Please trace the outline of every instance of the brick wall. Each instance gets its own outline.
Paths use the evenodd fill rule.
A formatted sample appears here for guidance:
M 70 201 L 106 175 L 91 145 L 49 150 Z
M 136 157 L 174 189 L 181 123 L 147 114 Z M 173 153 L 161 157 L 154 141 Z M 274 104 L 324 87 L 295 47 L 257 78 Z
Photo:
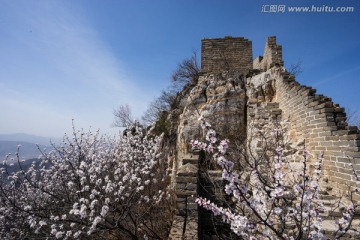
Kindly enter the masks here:
M 355 184 L 355 179 L 348 164 L 350 159 L 354 165 L 355 170 L 360 170 L 360 135 L 357 127 L 347 126 L 346 119 L 346 114 L 343 108 L 332 102 L 331 98 L 316 93 L 316 90 L 310 87 L 300 85 L 293 76 L 286 72 L 279 73 L 276 82 L 276 101 L 279 102 L 279 106 L 282 111 L 282 118 L 290 121 L 292 127 L 290 131 L 290 136 L 293 141 L 300 141 L 305 140 L 305 145 L 315 157 L 324 152 L 325 157 L 324 160 L 324 169 L 328 179 L 336 190 L 347 190 L 347 184 Z
M 246 74 L 250 69 L 251 71 L 253 66 L 252 53 L 252 42 L 242 37 L 224 37 L 226 38 L 202 39 L 201 60 L 201 71 L 206 73 L 215 72 L 220 72 L 228 70 L 236 70 L 242 73 Z

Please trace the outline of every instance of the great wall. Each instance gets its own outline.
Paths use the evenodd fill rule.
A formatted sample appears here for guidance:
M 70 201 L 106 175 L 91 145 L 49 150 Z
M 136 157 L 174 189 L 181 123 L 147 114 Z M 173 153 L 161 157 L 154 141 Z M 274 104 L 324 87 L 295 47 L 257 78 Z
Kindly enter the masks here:
M 285 70 L 282 55 L 282 46 L 276 43 L 276 37 L 268 37 L 263 56 L 252 59 L 252 42 L 242 37 L 227 37 L 213 39 L 203 39 L 201 53 L 201 75 L 196 84 L 181 97 L 176 128 L 176 148 L 169 156 L 170 171 L 172 175 L 172 181 L 176 190 L 176 213 L 169 239 L 218 239 L 211 235 L 209 220 L 210 216 L 196 205 L 195 200 L 196 196 L 203 194 L 210 194 L 215 199 L 222 194 L 216 191 L 222 187 L 221 172 L 217 169 L 204 171 L 201 168 L 201 156 L 191 151 L 189 144 L 191 139 L 201 138 L 202 134 L 198 120 L 200 115 L 204 116 L 223 137 L 251 136 L 250 131 L 260 130 L 270 123 L 281 122 L 286 122 L 288 126 L 287 135 L 290 142 L 296 149 L 305 146 L 315 156 L 324 153 L 324 168 L 322 186 L 323 201 L 329 200 L 345 191 L 348 185 L 355 185 L 355 179 L 348 164 L 351 159 L 355 170 L 360 170 L 360 133 L 358 129 L 347 124 L 345 109 L 332 102 L 331 98 L 316 93 L 315 89 L 302 85 L 296 81 L 295 77 Z M 332 220 L 333 212 L 324 218 Z M 295 158 L 293 164 L 297 164 L 299 160 Z M 331 231 L 331 222 L 328 227 Z

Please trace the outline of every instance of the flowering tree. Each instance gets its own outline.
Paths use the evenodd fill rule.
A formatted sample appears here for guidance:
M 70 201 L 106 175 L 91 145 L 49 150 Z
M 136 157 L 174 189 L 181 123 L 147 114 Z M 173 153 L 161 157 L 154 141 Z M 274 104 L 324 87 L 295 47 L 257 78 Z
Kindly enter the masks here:
M 304 147 L 302 151 L 302 166 L 300 171 L 294 170 L 288 158 L 284 156 L 282 132 L 279 128 L 273 130 L 274 143 L 263 150 L 261 155 L 254 154 L 249 150 L 241 159 L 235 168 L 233 162 L 228 160 L 231 156 L 228 140 L 218 140 L 215 130 L 211 129 L 211 125 L 201 118 L 201 126 L 206 132 L 206 142 L 191 141 L 193 148 L 204 151 L 212 156 L 214 160 L 222 169 L 222 178 L 226 181 L 225 193 L 230 196 L 235 204 L 231 207 L 218 206 L 207 199 L 202 197 L 197 198 L 196 202 L 206 209 L 212 211 L 214 215 L 222 217 L 223 221 L 230 224 L 231 230 L 239 236 L 245 239 L 329 239 L 324 236 L 321 213 L 325 210 L 319 198 L 319 181 L 321 177 L 323 154 L 320 155 L 314 165 L 314 171 L 310 171 L 309 162 L 311 155 Z M 338 239 L 351 229 L 355 210 L 359 206 L 350 201 L 342 216 L 337 222 L 337 230 L 333 232 L 334 238 Z M 351 199 L 354 192 L 360 190 L 356 188 L 349 193 Z M 354 176 L 359 179 L 354 170 Z M 358 234 L 358 229 L 352 229 Z
M 66 136 L 61 146 L 54 146 L 54 150 L 47 154 L 43 153 L 39 162 L 33 162 L 30 167 L 24 168 L 18 153 L 16 158 L 20 171 L 9 172 L 8 159 L 4 161 L 0 176 L 0 239 L 46 238 L 67 239 L 79 238 L 118 239 L 141 239 L 145 237 L 151 239 L 164 239 L 167 235 L 171 218 L 170 201 L 165 172 L 166 168 L 159 152 L 161 145 L 161 137 L 150 138 L 144 135 L 143 129 L 135 124 L 134 129 L 118 139 L 101 136 L 98 132 L 94 134 L 74 130 L 72 139 Z

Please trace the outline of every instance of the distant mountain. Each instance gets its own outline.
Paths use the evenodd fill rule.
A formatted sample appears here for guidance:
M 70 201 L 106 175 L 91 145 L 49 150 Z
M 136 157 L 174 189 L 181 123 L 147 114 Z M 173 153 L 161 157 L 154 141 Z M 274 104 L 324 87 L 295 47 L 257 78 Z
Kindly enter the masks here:
M 62 141 L 61 140 L 60 138 L 50 138 L 32 135 L 28 134 L 21 133 L 18 133 L 14 134 L 0 134 L 0 140 L 3 141 L 10 141 L 23 142 L 34 143 L 43 145 L 48 146 L 50 145 L 50 141 L 54 143 L 58 143 Z
M 38 158 L 41 153 L 40 152 L 36 144 L 34 143 L 25 142 L 21 141 L 4 141 L 0 140 L 0 162 L 1 162 L 5 159 L 8 154 L 11 154 L 10 158 L 16 158 L 16 154 L 18 146 L 19 145 L 21 145 L 19 152 L 20 159 L 24 159 L 25 160 L 34 158 Z M 44 151 L 45 148 L 50 149 L 52 148 L 44 145 L 39 145 L 40 149 Z

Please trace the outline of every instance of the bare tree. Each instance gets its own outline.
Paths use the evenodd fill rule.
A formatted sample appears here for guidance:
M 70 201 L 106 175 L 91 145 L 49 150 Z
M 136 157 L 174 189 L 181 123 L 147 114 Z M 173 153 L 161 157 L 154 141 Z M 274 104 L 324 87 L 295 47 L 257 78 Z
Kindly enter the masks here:
M 195 50 L 190 58 L 185 59 L 180 63 L 178 65 L 172 76 L 172 86 L 167 90 L 163 90 L 160 96 L 154 99 L 149 105 L 147 109 L 142 117 L 142 119 L 146 125 L 150 125 L 159 120 L 162 115 L 163 111 L 169 111 L 173 107 L 176 102 L 176 96 L 179 91 L 183 90 L 184 86 L 188 84 L 193 83 L 197 81 L 200 75 L 200 68 L 199 64 L 197 60 L 197 55 Z M 125 115 L 123 114 L 113 114 L 119 119 L 121 119 L 116 115 Z
M 300 75 L 303 71 L 302 66 L 302 62 L 303 61 L 299 60 L 294 64 L 291 64 L 288 70 L 289 73 L 295 76 L 296 76 Z
M 197 54 L 195 50 L 190 58 L 185 59 L 179 64 L 177 68 L 174 72 L 172 76 L 173 83 L 182 86 L 182 87 L 187 84 L 192 82 L 193 81 L 197 81 L 200 75 L 200 68 L 199 64 L 197 60 Z
M 170 110 L 173 103 L 174 103 L 176 95 L 176 91 L 173 89 L 167 91 L 163 90 L 158 98 L 156 98 L 151 102 L 150 103 L 148 108 L 144 114 L 142 118 L 142 119 L 145 123 L 149 125 L 157 121 L 160 117 L 162 112 Z
M 145 124 L 151 124 L 157 121 L 161 116 L 162 112 L 168 111 L 172 108 L 176 101 L 176 96 L 179 91 L 183 90 L 184 86 L 197 81 L 200 75 L 200 67 L 197 58 L 197 54 L 195 50 L 191 57 L 183 60 L 182 62 L 178 64 L 177 68 L 172 75 L 172 86 L 167 90 L 163 90 L 160 96 L 156 98 L 150 103 L 148 108 L 144 114 L 142 118 Z
M 355 110 L 349 109 L 347 112 L 347 120 L 346 120 L 348 124 L 352 126 L 357 126 L 360 130 L 360 116 L 357 110 Z
M 114 127 L 126 127 L 130 125 L 134 122 L 134 118 L 133 120 L 131 109 L 129 105 L 125 104 L 126 105 L 121 105 L 116 109 L 114 109 L 113 113 L 114 117 L 114 121 L 112 125 Z

